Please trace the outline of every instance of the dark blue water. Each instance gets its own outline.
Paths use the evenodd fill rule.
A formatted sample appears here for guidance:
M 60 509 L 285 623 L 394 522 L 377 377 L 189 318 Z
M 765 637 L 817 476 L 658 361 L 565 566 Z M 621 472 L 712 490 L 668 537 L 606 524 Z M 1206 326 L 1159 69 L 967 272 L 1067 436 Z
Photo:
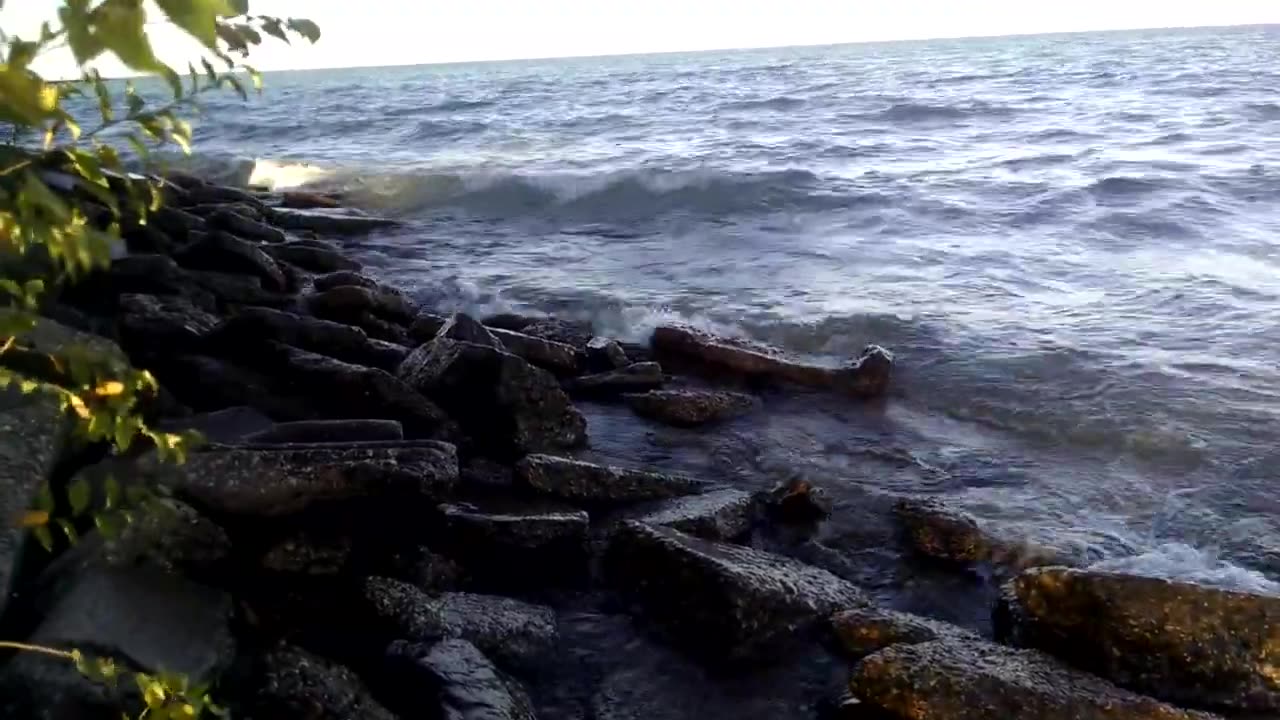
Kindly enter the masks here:
M 775 343 L 820 362 L 838 362 L 873 340 L 895 349 L 901 362 L 895 398 L 874 417 L 773 420 L 753 435 L 757 454 L 841 484 L 887 492 L 941 489 L 983 517 L 1032 535 L 1080 543 L 1154 571 L 1271 588 L 1260 574 L 1280 566 L 1277 483 L 1280 393 L 1280 29 L 1244 28 L 901 43 L 798 49 L 274 74 L 262 101 L 216 99 L 197 128 L 198 166 L 258 183 L 347 189 L 362 207 L 408 220 L 405 230 L 365 241 L 358 249 L 376 271 L 441 309 L 528 310 L 594 318 L 602 331 L 640 339 L 660 321 L 679 320 Z M 849 458 L 877 443 L 910 460 L 911 474 L 851 473 Z

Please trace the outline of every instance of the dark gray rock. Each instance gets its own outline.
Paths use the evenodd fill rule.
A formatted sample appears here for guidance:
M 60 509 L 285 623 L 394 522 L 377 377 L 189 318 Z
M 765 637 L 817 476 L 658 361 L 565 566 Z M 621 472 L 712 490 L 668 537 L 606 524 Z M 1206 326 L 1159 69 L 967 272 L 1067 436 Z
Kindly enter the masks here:
M 185 246 L 175 254 L 175 260 L 182 266 L 190 269 L 252 275 L 258 278 L 263 288 L 272 291 L 284 291 L 288 283 L 276 262 L 256 245 L 225 232 L 213 232 Z
M 595 335 L 590 321 L 567 321 L 554 318 L 543 318 L 526 325 L 517 331 L 525 334 L 542 338 L 569 345 L 576 348 L 583 348 Z
M 341 207 L 341 197 L 334 194 L 299 191 L 288 191 L 280 194 L 279 206 L 283 208 L 298 209 L 309 209 L 326 208 L 333 209 Z
M 272 209 L 270 216 L 272 222 L 281 227 L 290 230 L 314 231 L 321 234 L 336 235 L 355 235 L 364 234 L 398 225 L 396 220 L 354 214 L 344 210 L 318 209 L 303 210 L 299 209 Z
M 486 316 L 480 321 L 487 327 L 517 332 L 521 332 L 524 328 L 544 318 L 539 317 L 522 315 L 517 313 L 504 312 Z
M 319 419 L 388 419 L 400 422 L 407 436 L 415 438 L 450 438 L 454 433 L 453 423 L 443 411 L 424 396 L 383 370 L 348 363 L 281 344 L 267 342 L 238 359 L 272 378 L 272 391 L 295 397 L 307 398 L 311 417 Z
M 670 425 L 681 427 L 693 427 L 732 419 L 748 413 L 758 405 L 756 399 L 750 395 L 727 391 L 687 390 L 654 390 L 646 393 L 624 395 L 626 402 L 637 415 Z
M 393 579 L 380 577 L 370 577 L 365 580 L 363 586 L 364 599 L 376 620 L 377 626 L 392 637 L 420 642 L 440 639 L 446 636 L 447 631 L 442 603 L 413 585 Z
M 322 292 L 336 287 L 349 286 L 361 287 L 373 290 L 379 289 L 379 283 L 373 279 L 352 270 L 339 270 L 315 277 L 313 283 L 316 290 Z
M 826 571 L 786 558 L 744 547 L 703 540 L 666 527 L 656 527 L 637 522 L 626 522 L 612 535 L 605 560 L 605 571 L 614 584 L 639 602 L 649 617 L 666 630 L 671 640 L 692 653 L 710 658 L 736 660 L 752 657 L 839 610 L 868 605 L 867 597 L 858 588 Z
M 500 664 L 512 667 L 531 669 L 553 652 L 558 641 L 555 612 L 550 608 L 500 596 L 453 592 L 446 592 L 438 598 L 442 613 L 446 636 L 463 639 L 473 644 Z
M 626 352 L 616 341 L 603 337 L 594 337 L 586 344 L 585 349 L 587 364 L 587 370 L 592 373 L 598 373 L 621 369 L 631 364 Z
M 440 498 L 457 482 L 458 465 L 454 447 L 444 443 L 421 441 L 401 447 L 327 446 L 216 450 L 192 453 L 183 465 L 163 464 L 152 454 L 140 459 L 136 467 L 138 478 L 150 478 L 170 486 L 182 497 L 190 498 L 194 504 L 228 514 L 270 517 L 294 514 L 317 502 L 373 497 L 393 502 L 417 498 Z
M 747 379 L 779 382 L 835 391 L 855 397 L 868 398 L 883 394 L 887 388 L 892 368 L 892 355 L 878 346 L 868 346 L 860 358 L 845 368 L 838 369 L 809 365 L 787 358 L 777 349 L 730 339 L 714 337 L 688 327 L 665 326 L 656 329 L 652 338 L 653 347 L 660 356 L 674 357 L 709 374 L 731 374 Z
M 464 313 L 454 313 L 438 331 L 436 336 L 459 342 L 464 342 L 483 346 L 501 351 L 506 350 L 505 346 L 495 335 L 492 331 L 470 316 Z
M 103 542 L 101 557 L 106 563 L 119 567 L 149 566 L 173 574 L 198 579 L 215 578 L 227 568 L 232 554 L 232 541 L 225 530 L 187 504 L 172 498 L 165 498 L 149 503 L 144 511 L 135 513 L 136 519 L 122 528 L 119 535 Z
M 409 338 L 418 344 L 428 343 L 433 340 L 449 320 L 443 316 L 425 311 L 420 311 L 409 328 Z
M 440 507 L 444 518 L 442 543 L 451 556 L 464 563 L 470 573 L 491 584 L 508 586 L 531 581 L 543 587 L 549 581 L 575 577 L 585 569 L 587 536 L 589 521 L 588 513 L 567 508 L 530 506 L 506 507 L 491 505 L 453 504 Z
M 121 236 L 125 243 L 126 248 L 130 254 L 159 254 L 168 255 L 176 251 L 179 246 L 168 234 L 151 225 L 136 225 L 122 229 Z
M 222 323 L 210 334 L 209 346 L 230 351 L 250 351 L 264 341 L 274 341 L 331 357 L 345 362 L 377 368 L 393 372 L 408 354 L 408 349 L 372 340 L 359 328 L 344 324 L 267 308 L 254 307 L 244 309 Z
M 665 381 L 662 368 L 658 363 L 648 362 L 633 364 L 618 370 L 580 377 L 566 382 L 566 388 L 573 397 L 595 398 L 616 397 L 631 393 L 647 392 L 662 387 Z
M 249 407 L 271 419 L 292 420 L 311 418 L 314 414 L 307 398 L 280 393 L 273 380 L 264 374 L 218 359 L 197 355 L 157 355 L 147 364 L 160 383 L 181 402 L 197 411 L 215 411 L 236 407 Z
M 462 427 L 485 452 L 503 456 L 518 456 L 530 452 L 578 447 L 586 441 L 586 422 L 550 374 L 513 355 L 479 345 L 440 338 L 413 351 L 398 371 L 398 377 L 410 386 L 439 403 Z
M 1121 689 L 1097 677 L 1070 668 L 1039 652 L 1013 649 L 980 641 L 935 641 L 916 644 L 898 644 L 868 657 L 858 665 L 850 682 L 850 690 L 864 705 L 881 712 L 884 717 L 905 720 L 951 720 L 956 717 L 977 720 L 1211 720 L 1211 716 L 1179 709 Z
M 764 505 L 771 517 L 785 523 L 804 525 L 815 523 L 830 517 L 833 509 L 833 502 L 822 489 L 801 478 L 793 478 L 776 485 L 764 498 Z
M 279 244 L 269 246 L 263 249 L 278 261 L 285 262 L 312 272 L 327 273 L 337 271 L 355 271 L 361 269 L 362 265 L 339 251 L 316 247 L 308 243 L 298 242 L 283 242 Z
M 499 329 L 491 329 L 490 333 L 498 339 L 506 351 L 523 358 L 532 364 L 561 376 L 575 374 L 578 366 L 577 353 L 573 347 L 547 339 Z
M 554 456 L 535 454 L 521 459 L 515 466 L 515 474 L 518 482 L 538 491 L 571 501 L 598 503 L 626 503 L 674 497 L 702 492 L 709 488 L 707 482 L 683 476 L 605 466 Z
M 181 243 L 189 240 L 192 233 L 203 233 L 207 231 L 206 219 L 175 207 L 166 205 L 149 214 L 147 219 L 148 225 L 157 228 L 168 236 L 172 240 Z
M 306 533 L 295 533 L 279 540 L 264 552 L 261 559 L 262 568 L 275 572 L 306 575 L 338 575 L 346 569 L 351 557 L 351 540 L 344 536 L 329 537 L 319 537 Z
M 403 426 L 398 422 L 393 420 L 354 419 L 350 420 L 332 420 L 298 421 L 278 424 L 247 436 L 243 439 L 250 443 L 322 443 L 376 441 L 395 441 L 404 439 Z
M 284 243 L 287 239 L 287 235 L 280 229 L 264 223 L 228 208 L 222 207 L 210 214 L 207 219 L 210 225 L 221 230 L 246 238 L 265 243 Z
M 179 266 L 172 258 L 165 255 L 130 255 L 114 260 L 106 272 L 88 276 L 80 283 L 68 289 L 69 299 L 83 307 L 94 310 L 115 307 L 121 295 L 130 294 L 174 295 L 185 297 L 196 306 L 209 311 L 218 309 L 216 297 L 206 289 L 196 284 L 190 274 Z
M 253 305 L 272 307 L 292 307 L 297 300 L 289 293 L 266 289 L 258 277 L 251 275 L 211 271 L 190 271 L 188 275 L 195 287 L 213 296 L 222 306 Z M 287 284 L 282 272 L 281 279 Z
M 980 638 L 975 634 L 959 627 L 929 618 L 872 606 L 841 611 L 831 618 L 832 627 L 843 651 L 858 659 L 892 646 L 900 644 L 916 644 L 940 640 L 952 640 L 964 642 L 979 642 Z
M 751 528 L 754 512 L 754 501 L 749 493 L 735 489 L 723 489 L 702 494 L 664 500 L 661 504 L 637 515 L 635 519 L 649 525 L 670 527 L 688 534 L 712 540 L 734 540 L 746 534 Z
M 156 424 L 157 429 L 167 432 L 178 433 L 190 430 L 197 432 L 208 442 L 219 444 L 234 444 L 255 433 L 269 429 L 273 424 L 270 418 L 249 406 L 235 406 L 211 412 L 194 414 L 186 417 L 162 420 Z
M 173 295 L 162 296 L 134 294 L 126 294 L 119 297 L 118 333 L 122 343 L 128 347 L 161 352 L 182 352 L 195 350 L 201 347 L 205 337 L 218 322 L 218 318 L 193 304 L 185 297 Z
M 1022 644 L 1042 649 L 1132 690 L 1182 704 L 1240 712 L 1273 712 L 1280 709 L 1280 645 L 1276 641 L 1276 629 L 1280 627 L 1280 597 L 1230 591 L 1183 582 L 1108 572 L 1048 567 L 1028 570 L 1009 583 L 1005 601 L 1013 604 L 998 621 L 1000 634 Z
M 906 531 L 907 539 L 917 552 L 936 560 L 959 565 L 989 565 L 1004 573 L 1008 570 L 1019 571 L 1029 568 L 1050 565 L 1079 565 L 1083 559 L 1068 551 L 1013 537 L 1005 537 L 980 523 L 970 515 L 948 505 L 937 497 L 902 498 L 894 505 L 894 512 Z
M 477 647 L 463 640 L 454 639 L 432 644 L 396 642 L 388 649 L 386 674 L 389 686 L 397 688 L 395 706 L 405 718 L 420 713 L 423 707 L 441 706 L 444 720 L 535 720 L 532 704 L 523 688 L 496 668 Z
M 308 653 L 298 648 L 282 644 L 274 648 L 259 661 L 261 670 L 258 685 L 248 704 L 249 716 L 257 718 L 305 718 L 309 720 L 397 720 L 395 716 L 376 701 L 356 674 L 349 669 Z
M 401 565 L 396 578 L 408 583 L 428 593 L 437 593 L 457 589 L 464 576 L 462 568 L 454 561 L 421 545 L 413 551 L 402 556 Z
M 236 188 L 206 183 L 181 185 L 187 194 L 183 198 L 183 207 L 194 207 L 202 205 L 219 205 L 241 203 L 261 211 L 262 203 L 256 196 L 249 192 Z
M 303 302 L 310 312 L 316 316 L 361 327 L 373 337 L 409 345 L 407 326 L 416 317 L 416 309 L 408 298 L 398 291 L 380 286 L 376 289 L 346 285 L 335 287 L 306 297 Z

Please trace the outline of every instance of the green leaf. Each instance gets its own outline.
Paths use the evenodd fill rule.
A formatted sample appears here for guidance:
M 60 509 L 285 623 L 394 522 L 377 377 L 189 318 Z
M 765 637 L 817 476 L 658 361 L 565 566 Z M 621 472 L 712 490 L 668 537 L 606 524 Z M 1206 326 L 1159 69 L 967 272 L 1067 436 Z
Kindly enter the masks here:
M 287 23 L 288 27 L 295 32 L 305 37 L 313 44 L 317 42 L 321 36 L 321 31 L 318 25 L 310 20 L 299 18 L 290 18 Z
M 47 552 L 52 552 L 53 548 L 53 537 L 51 532 L 47 526 L 42 525 L 31 529 L 36 539 Z
M 236 10 L 228 0 L 156 0 L 157 4 L 169 19 L 182 29 L 208 47 L 213 47 L 217 41 L 216 21 L 218 16 L 228 16 L 237 14 Z
M 155 56 L 145 29 L 146 13 L 141 3 L 136 0 L 108 0 L 96 8 L 93 14 L 97 35 L 111 52 L 129 67 L 136 70 L 157 71 L 163 67 Z
M 66 537 L 71 545 L 75 545 L 78 541 L 78 534 L 72 524 L 64 518 L 59 518 L 55 521 Z
M 104 481 L 105 509 L 110 510 L 116 507 L 119 503 L 121 496 L 121 487 L 119 482 L 114 475 L 108 475 Z
M 129 415 L 119 418 L 116 425 L 114 439 L 117 446 L 121 451 L 127 451 L 139 429 L 141 424 L 139 420 L 134 416 Z
M 40 47 L 40 43 L 24 41 L 15 37 L 10 42 L 9 56 L 7 61 L 9 65 L 17 67 L 26 67 L 36 56 Z
M 101 535 L 105 538 L 109 539 L 117 537 L 122 533 L 126 525 L 121 518 L 118 512 L 110 512 L 98 514 L 94 516 L 94 523 Z
M 248 101 L 248 95 L 242 83 L 237 78 L 232 75 L 225 75 L 222 79 L 223 83 L 232 87 L 240 96 L 243 100 Z
M 67 491 L 68 501 L 70 504 L 72 516 L 78 517 L 84 514 L 90 505 L 92 494 L 92 489 L 87 479 L 82 476 L 74 481 L 70 484 Z
M 75 7 L 75 3 L 68 3 L 65 7 L 59 8 L 59 19 L 66 31 L 67 40 L 77 64 L 83 66 L 106 50 L 106 46 L 101 38 L 90 24 L 90 15 L 83 3 L 81 7 Z
M 283 26 L 282 21 L 278 18 L 263 16 L 260 19 L 263 31 L 272 36 L 291 45 L 291 41 Z
M 112 103 L 109 90 L 97 70 L 94 70 L 92 80 L 99 103 L 100 114 L 104 122 L 111 122 L 114 117 L 114 112 L 112 108 Z
M 46 482 L 41 485 L 34 502 L 34 508 L 50 513 L 54 512 L 55 506 L 50 485 Z

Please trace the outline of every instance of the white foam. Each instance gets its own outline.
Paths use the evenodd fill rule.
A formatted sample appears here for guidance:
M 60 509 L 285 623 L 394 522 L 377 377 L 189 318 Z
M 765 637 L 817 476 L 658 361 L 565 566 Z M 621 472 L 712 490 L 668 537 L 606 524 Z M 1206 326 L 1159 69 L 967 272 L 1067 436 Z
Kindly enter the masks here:
M 1183 581 L 1225 589 L 1280 596 L 1280 585 L 1258 572 L 1232 564 L 1211 551 L 1199 549 L 1180 543 L 1167 543 L 1138 555 L 1107 560 L 1092 565 L 1089 569 L 1126 573 L 1142 576 Z
M 317 166 L 305 163 L 291 163 L 259 158 L 255 160 L 248 181 L 248 185 L 265 187 L 275 190 L 296 188 L 315 183 L 331 175 L 330 171 Z

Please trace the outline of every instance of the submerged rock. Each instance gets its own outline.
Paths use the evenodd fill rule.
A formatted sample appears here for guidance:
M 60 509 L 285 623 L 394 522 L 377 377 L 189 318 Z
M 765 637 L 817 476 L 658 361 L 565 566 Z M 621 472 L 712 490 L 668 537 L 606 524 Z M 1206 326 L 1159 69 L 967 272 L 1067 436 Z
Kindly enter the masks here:
M 640 602 L 651 619 L 666 629 L 671 639 L 695 654 L 739 660 L 753 655 L 842 609 L 864 606 L 869 602 L 860 589 L 828 572 L 790 559 L 744 547 L 702 540 L 669 528 L 628 521 L 611 537 L 604 568 L 613 582 Z
M 536 454 L 524 458 L 515 465 L 515 477 L 518 482 L 538 491 L 570 501 L 601 503 L 626 503 L 674 497 L 702 492 L 709 487 L 707 482 L 683 476 L 605 466 L 561 457 Z
M 679 427 L 693 427 L 735 418 L 750 412 L 756 405 L 755 398 L 746 394 L 724 391 L 682 390 L 656 390 L 641 394 L 628 394 L 623 397 L 635 413 L 643 417 Z
M 989 563 L 999 567 L 1017 570 L 1044 565 L 1075 565 L 1079 560 L 1057 549 L 994 535 L 977 522 L 972 516 L 954 508 L 935 497 L 903 498 L 894 505 L 895 514 L 906 530 L 908 540 L 917 551 L 926 556 L 940 561 L 964 565 Z
M 1013 649 L 980 641 L 934 641 L 917 644 L 898 644 L 868 657 L 859 664 L 850 683 L 851 692 L 865 704 L 889 717 L 904 720 L 953 720 L 960 717 L 972 720 L 1211 720 L 1211 716 L 1175 708 L 1158 701 L 1122 690 L 1099 678 L 1072 669 L 1039 652 Z
M 432 644 L 396 642 L 388 649 L 385 675 L 389 691 L 395 698 L 394 705 L 404 717 L 412 717 L 437 704 L 441 707 L 445 720 L 535 720 L 531 701 L 522 687 L 495 667 L 478 648 L 464 640 L 453 639 Z
M 846 610 L 838 613 L 831 618 L 831 624 L 843 650 L 855 658 L 861 658 L 889 647 L 901 644 L 916 644 L 938 640 L 957 640 L 967 642 L 981 642 L 977 635 L 957 626 L 929 618 L 872 606 Z
M 778 485 L 769 492 L 765 499 L 765 505 L 771 516 L 783 522 L 804 525 L 815 523 L 827 518 L 832 514 L 833 503 L 823 490 L 800 478 L 794 478 Z
M 1029 570 L 1008 583 L 1003 617 L 998 617 L 998 631 L 1022 644 L 1037 647 L 1131 689 L 1179 703 L 1241 711 L 1280 711 L 1280 647 L 1276 633 L 1280 626 L 1280 597 L 1264 596 L 1160 579 L 1113 573 L 1050 567 Z
M 531 452 L 574 448 L 586 442 L 586 422 L 550 374 L 513 355 L 486 346 L 440 338 L 413 351 L 398 371 L 398 376 L 412 387 L 441 404 L 484 451 L 501 456 L 518 456 Z
M 694 536 L 715 540 L 733 540 L 746 534 L 751 528 L 754 512 L 754 501 L 749 493 L 735 489 L 723 489 L 702 494 L 669 499 L 639 515 L 635 519 L 646 524 L 669 527 Z
M 647 362 L 633 364 L 618 370 L 580 377 L 566 382 L 566 389 L 575 397 L 597 398 L 616 397 L 631 393 L 645 392 L 662 387 L 665 381 L 662 368 L 658 363 Z
M 515 330 L 524 334 L 542 338 L 569 345 L 576 348 L 584 347 L 594 335 L 591 323 L 587 321 L 567 321 L 554 318 L 542 318 L 525 325 Z
M 308 230 L 323 234 L 344 235 L 366 234 L 373 231 L 399 225 L 395 220 L 356 214 L 348 210 L 320 208 L 318 209 L 271 209 L 270 214 L 271 221 L 280 227 L 290 230 Z
M 867 347 L 861 356 L 847 367 L 838 369 L 808 365 L 786 358 L 777 349 L 711 336 L 688 327 L 663 326 L 655 330 L 652 341 L 655 351 L 695 363 L 708 372 L 728 372 L 750 379 L 762 379 L 842 392 L 856 397 L 867 398 L 883 394 L 887 387 L 892 367 L 892 355 L 882 348 L 872 345 Z
M 174 489 L 179 495 L 191 498 L 197 505 L 234 515 L 279 516 L 298 512 L 317 502 L 369 497 L 384 497 L 388 500 L 441 497 L 457 482 L 458 466 L 455 448 L 445 443 L 421 441 L 401 447 L 326 446 L 217 450 L 192 453 L 183 465 L 162 464 L 153 454 L 139 461 L 137 471 L 141 477 L 155 477 Z
M 373 698 L 364 684 L 353 671 L 295 647 L 281 644 L 270 651 L 258 662 L 261 669 L 258 686 L 248 702 L 250 716 L 260 718 L 306 718 L 310 720 L 396 720 L 395 716 Z

